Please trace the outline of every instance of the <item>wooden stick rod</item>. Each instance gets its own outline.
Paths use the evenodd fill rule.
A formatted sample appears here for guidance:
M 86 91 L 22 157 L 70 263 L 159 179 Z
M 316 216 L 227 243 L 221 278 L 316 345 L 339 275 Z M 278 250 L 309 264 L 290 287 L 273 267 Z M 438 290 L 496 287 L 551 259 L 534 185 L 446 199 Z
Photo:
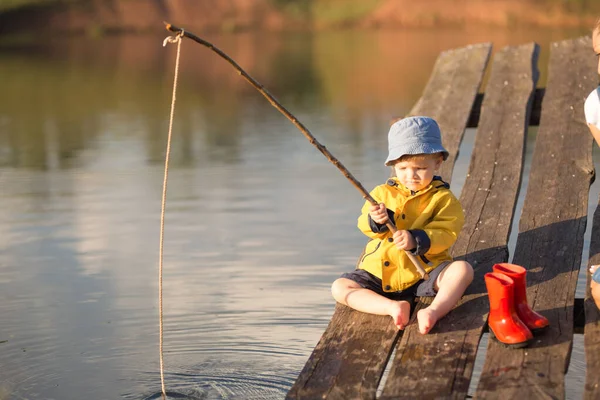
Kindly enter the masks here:
M 247 73 L 229 56 L 211 43 L 181 28 L 165 22 L 167 30 L 184 36 L 210 49 L 224 59 L 237 70 L 240 75 L 266 98 L 270 104 L 284 115 L 296 126 L 312 145 L 316 147 L 354 186 L 361 193 L 363 197 L 373 205 L 377 205 L 377 202 L 363 186 L 337 158 L 311 134 L 309 130 L 290 112 L 284 107 L 258 82 Z M 428 275 L 420 264 L 416 256 L 407 251 L 406 253 L 424 280 L 428 280 Z M 397 230 L 394 222 L 389 219 L 386 225 L 393 234 Z

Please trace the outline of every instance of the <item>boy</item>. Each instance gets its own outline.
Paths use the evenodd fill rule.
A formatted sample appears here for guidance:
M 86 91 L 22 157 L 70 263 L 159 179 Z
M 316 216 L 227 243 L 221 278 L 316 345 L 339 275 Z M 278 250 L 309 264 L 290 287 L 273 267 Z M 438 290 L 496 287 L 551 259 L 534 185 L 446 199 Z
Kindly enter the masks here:
M 473 268 L 465 261 L 453 261 L 449 254 L 449 249 L 454 243 L 464 223 L 462 207 L 445 182 L 433 174 L 449 154 L 441 144 L 441 135 L 438 124 L 429 117 L 411 117 L 397 121 L 391 126 L 388 136 L 389 155 L 384 165 L 392 166 L 393 176 L 386 183 L 375 188 L 370 195 L 380 203 L 376 207 L 366 202 L 358 219 L 358 228 L 371 239 L 366 247 L 357 269 L 340 277 L 332 284 L 332 293 L 335 300 L 356 310 L 379 315 L 390 315 L 398 329 L 404 329 L 408 323 L 415 296 L 436 296 L 430 306 L 419 311 L 417 315 L 419 331 L 423 334 L 428 333 L 439 319 L 445 315 L 456 305 L 473 278 Z M 421 265 L 429 274 L 429 280 L 423 281 L 405 251 L 409 251 L 421 261 Z M 392 235 L 386 224 L 389 218 L 399 229 Z
M 585 114 L 589 129 L 597 144 L 600 145 L 600 88 L 596 88 L 588 97 L 585 103 Z M 591 294 L 598 308 L 600 308 L 600 267 L 594 264 L 590 269 L 592 275 L 591 288 Z M 597 21 L 592 34 L 592 43 L 594 51 L 598 57 L 598 67 L 597 71 L 600 76 L 600 17 Z

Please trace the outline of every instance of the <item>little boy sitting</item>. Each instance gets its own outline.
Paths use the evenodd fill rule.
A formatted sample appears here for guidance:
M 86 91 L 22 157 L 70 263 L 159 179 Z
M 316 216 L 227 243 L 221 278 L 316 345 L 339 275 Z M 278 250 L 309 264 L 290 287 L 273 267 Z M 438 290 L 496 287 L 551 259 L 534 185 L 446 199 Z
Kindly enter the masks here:
M 375 206 L 366 201 L 358 221 L 358 228 L 371 239 L 367 244 L 357 269 L 349 273 L 345 273 L 332 284 L 332 293 L 335 300 L 356 310 L 368 313 L 391 316 L 395 325 L 400 329 L 404 329 L 408 323 L 415 296 L 435 296 L 430 306 L 419 311 L 417 315 L 419 330 L 422 334 L 428 333 L 439 319 L 448 313 L 458 302 L 473 278 L 473 268 L 465 261 L 453 261 L 448 250 L 455 242 L 464 222 L 462 207 L 445 182 L 434 174 L 449 155 L 442 145 L 440 129 L 435 120 L 427 117 L 409 117 L 395 122 L 389 130 L 388 139 L 389 154 L 385 164 L 392 167 L 393 177 L 372 191 L 370 195 L 380 203 Z M 418 258 L 421 265 L 429 275 L 429 280 L 423 280 L 405 252 L 410 252 Z M 389 218 L 398 229 L 393 235 L 386 225 Z

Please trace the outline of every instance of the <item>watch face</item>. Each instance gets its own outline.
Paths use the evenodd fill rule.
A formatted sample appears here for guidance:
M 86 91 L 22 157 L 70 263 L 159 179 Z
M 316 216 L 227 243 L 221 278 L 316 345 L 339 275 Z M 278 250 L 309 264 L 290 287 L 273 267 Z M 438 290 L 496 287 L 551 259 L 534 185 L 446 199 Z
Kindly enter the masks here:
M 600 86 L 591 92 L 586 99 L 584 107 L 586 122 L 595 126 L 600 129 Z

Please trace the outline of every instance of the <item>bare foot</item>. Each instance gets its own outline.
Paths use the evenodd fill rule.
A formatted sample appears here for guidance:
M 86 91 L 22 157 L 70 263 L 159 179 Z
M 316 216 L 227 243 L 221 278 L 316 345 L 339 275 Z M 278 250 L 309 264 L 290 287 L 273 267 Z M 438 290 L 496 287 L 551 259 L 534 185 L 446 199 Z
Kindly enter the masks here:
M 417 314 L 417 318 L 418 322 L 419 330 L 421 334 L 427 334 L 433 327 L 437 321 L 438 317 L 435 310 L 431 309 L 431 307 L 427 307 L 427 308 L 419 310 Z
M 410 304 L 406 301 L 396 301 L 392 307 L 389 313 L 398 329 L 403 330 L 406 326 L 409 320 L 410 314 Z

